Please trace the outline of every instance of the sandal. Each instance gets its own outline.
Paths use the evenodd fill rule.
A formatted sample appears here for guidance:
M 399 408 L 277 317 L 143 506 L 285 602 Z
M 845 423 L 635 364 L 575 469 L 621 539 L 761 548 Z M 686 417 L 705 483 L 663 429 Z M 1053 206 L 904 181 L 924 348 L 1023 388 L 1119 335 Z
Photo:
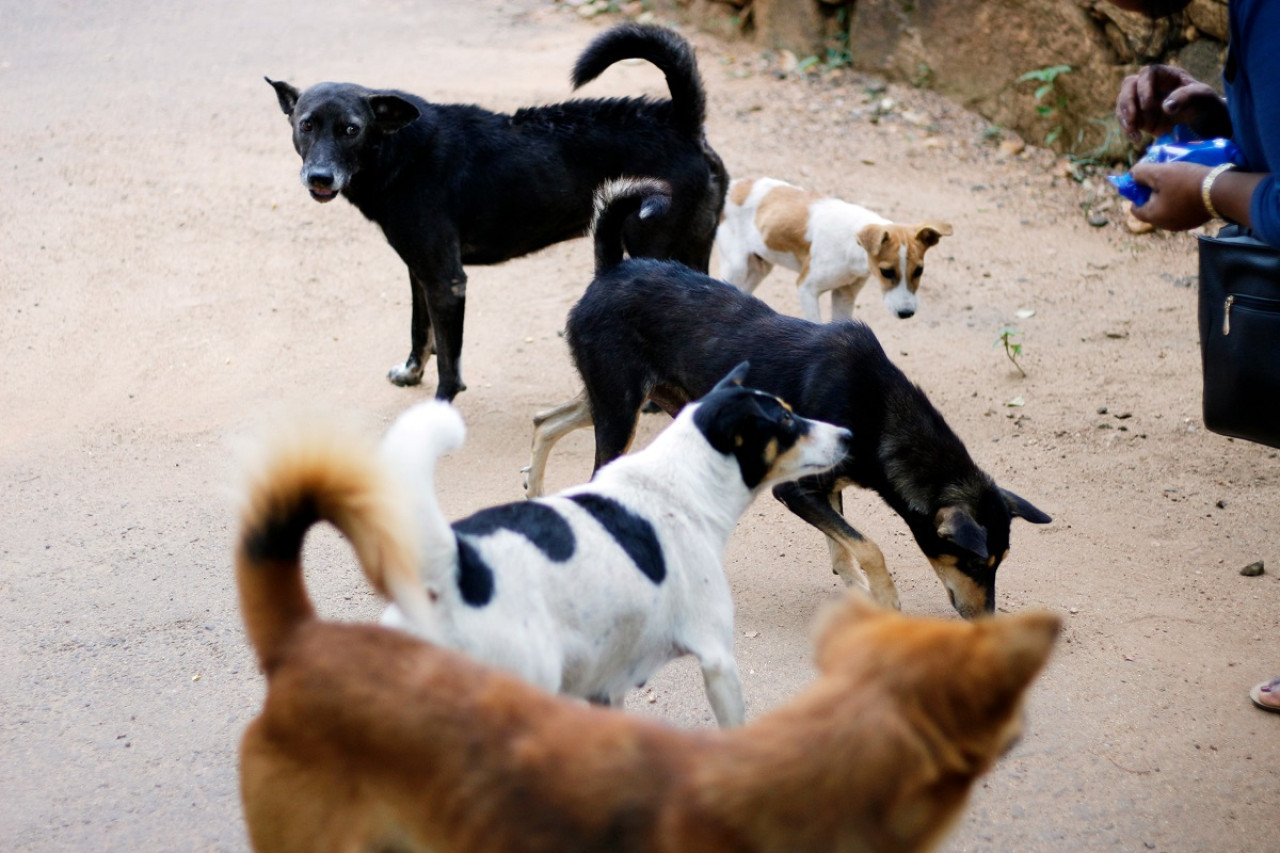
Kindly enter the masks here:
M 1280 677 L 1255 685 L 1250 691 L 1250 698 L 1256 706 L 1264 710 L 1280 714 Z

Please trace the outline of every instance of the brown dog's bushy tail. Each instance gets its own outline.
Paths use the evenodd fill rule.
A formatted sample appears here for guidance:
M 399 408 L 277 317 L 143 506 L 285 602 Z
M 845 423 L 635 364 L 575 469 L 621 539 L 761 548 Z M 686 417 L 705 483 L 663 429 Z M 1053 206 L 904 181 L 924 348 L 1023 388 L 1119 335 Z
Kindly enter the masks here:
M 350 543 L 367 578 L 380 593 L 399 604 L 412 619 L 426 624 L 433 617 L 418 572 L 419 547 L 411 510 L 413 505 L 395 477 L 382 462 L 374 445 L 357 434 L 314 422 L 281 430 L 262 444 L 247 462 L 248 482 L 245 486 L 236 556 L 236 578 L 248 636 L 265 671 L 270 672 L 294 631 L 317 616 L 303 584 L 301 554 L 304 536 L 315 523 L 325 520 L 339 529 Z
M 625 255 L 623 232 L 625 223 L 633 214 L 642 220 L 663 215 L 671 204 L 670 186 L 661 180 L 638 178 L 623 178 L 604 183 L 597 191 L 595 197 L 595 209 L 592 226 L 595 256 L 595 274 L 598 276 L 621 263 Z
M 625 59 L 643 59 L 658 67 L 665 75 L 671 95 L 673 124 L 694 134 L 700 133 L 705 120 L 706 98 L 693 50 L 683 37 L 665 26 L 623 23 L 601 34 L 586 48 L 577 61 L 572 73 L 572 82 L 575 89 L 598 77 L 609 66 Z

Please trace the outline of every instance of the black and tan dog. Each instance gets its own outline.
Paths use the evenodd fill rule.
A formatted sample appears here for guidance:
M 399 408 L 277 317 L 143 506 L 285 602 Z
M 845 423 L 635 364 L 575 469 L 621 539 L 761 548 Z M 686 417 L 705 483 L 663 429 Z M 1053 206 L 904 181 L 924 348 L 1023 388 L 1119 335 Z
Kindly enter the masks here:
M 800 415 L 851 429 L 854 438 L 847 459 L 829 472 L 775 487 L 774 496 L 828 537 L 833 569 L 847 583 L 866 587 L 880 605 L 897 607 L 899 598 L 880 549 L 848 523 L 842 513 L 842 488 L 853 484 L 874 490 L 902 517 L 945 586 L 957 611 L 968 618 L 994 611 L 996 572 L 1009 550 L 1011 521 L 1018 517 L 1041 525 L 1051 518 L 1015 493 L 999 488 L 973 461 L 964 445 L 925 396 L 887 357 L 869 327 L 854 321 L 818 324 L 779 314 L 755 297 L 675 262 L 638 258 L 623 260 L 622 225 L 636 211 L 647 222 L 660 220 L 670 189 L 656 181 L 617 182 L 604 192 L 595 232 L 596 276 L 568 317 L 565 336 L 586 389 L 576 399 L 536 416 L 532 458 L 525 487 L 531 496 L 539 495 L 549 450 L 565 433 L 594 424 L 596 468 L 625 452 L 633 436 L 638 412 L 647 397 L 672 414 L 710 389 L 731 366 L 749 359 L 754 387 L 787 399 Z
M 346 533 L 370 581 L 411 615 L 430 608 L 415 568 L 420 557 L 406 507 L 376 468 L 352 464 L 351 446 L 292 435 L 254 470 L 244 507 L 235 561 L 244 621 L 268 684 L 264 706 L 242 736 L 239 785 L 250 842 L 259 853 L 391 851 L 694 853 L 809 853 L 871 850 L 916 853 L 934 848 L 963 809 L 971 787 L 1020 733 L 1023 697 L 1051 651 L 1059 621 L 1049 613 L 1031 613 L 972 622 L 915 619 L 877 609 L 854 594 L 827 614 L 816 635 L 818 679 L 791 702 L 739 729 L 691 732 L 557 697 L 463 655 L 383 627 L 318 620 L 302 580 L 301 542 L 311 524 L 326 519 Z
M 704 137 L 705 97 L 692 48 L 676 33 L 658 26 L 623 24 L 600 35 L 579 58 L 571 76 L 575 88 L 593 80 L 613 63 L 630 58 L 645 59 L 664 71 L 672 99 L 636 98 L 586 99 L 522 109 L 509 116 L 471 105 L 435 104 L 405 92 L 369 89 L 349 83 L 320 83 L 301 92 L 287 83 L 269 80 L 292 126 L 294 145 L 303 161 L 300 179 L 316 200 L 324 203 L 342 194 L 378 226 L 408 267 L 412 297 L 411 348 L 407 361 L 392 368 L 387 377 L 397 385 L 418 385 L 431 352 L 438 356 L 437 398 L 449 400 L 465 388 L 460 371 L 467 265 L 499 263 L 583 234 L 590 222 L 593 191 L 605 180 L 622 176 L 655 176 L 671 184 L 679 200 L 663 228 L 628 235 L 631 254 L 676 259 L 696 269 L 706 271 L 728 180 L 724 166 Z

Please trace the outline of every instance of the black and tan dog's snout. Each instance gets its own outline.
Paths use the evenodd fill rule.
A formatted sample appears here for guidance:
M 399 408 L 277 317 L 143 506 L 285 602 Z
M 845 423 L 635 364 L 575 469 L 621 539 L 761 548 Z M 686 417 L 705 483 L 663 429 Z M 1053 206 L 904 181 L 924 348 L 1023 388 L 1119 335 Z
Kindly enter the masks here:
M 995 612 L 995 571 L 990 569 L 990 579 L 978 579 L 961 568 L 960 559 L 953 555 L 943 555 L 936 558 L 930 558 L 930 563 L 945 587 L 952 605 L 961 616 L 967 619 L 972 619 L 991 614 Z

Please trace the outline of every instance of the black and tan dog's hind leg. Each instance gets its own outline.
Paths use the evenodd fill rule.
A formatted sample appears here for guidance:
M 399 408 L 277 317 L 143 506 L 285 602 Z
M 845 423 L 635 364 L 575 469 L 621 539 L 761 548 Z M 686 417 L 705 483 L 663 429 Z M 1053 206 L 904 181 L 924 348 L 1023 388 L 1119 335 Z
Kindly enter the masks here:
M 533 419 L 534 428 L 530 464 L 523 469 L 526 497 L 535 498 L 543 496 L 545 471 L 550 452 L 557 442 L 566 435 L 576 430 L 590 427 L 594 424 L 585 389 L 572 399 L 553 408 L 536 414 Z
M 798 481 L 779 485 L 774 488 L 774 496 L 799 517 L 826 534 L 833 571 L 847 586 L 856 587 L 866 592 L 882 607 L 900 609 L 899 597 L 882 552 L 878 545 L 850 525 L 844 516 L 842 495 L 839 489 Z

